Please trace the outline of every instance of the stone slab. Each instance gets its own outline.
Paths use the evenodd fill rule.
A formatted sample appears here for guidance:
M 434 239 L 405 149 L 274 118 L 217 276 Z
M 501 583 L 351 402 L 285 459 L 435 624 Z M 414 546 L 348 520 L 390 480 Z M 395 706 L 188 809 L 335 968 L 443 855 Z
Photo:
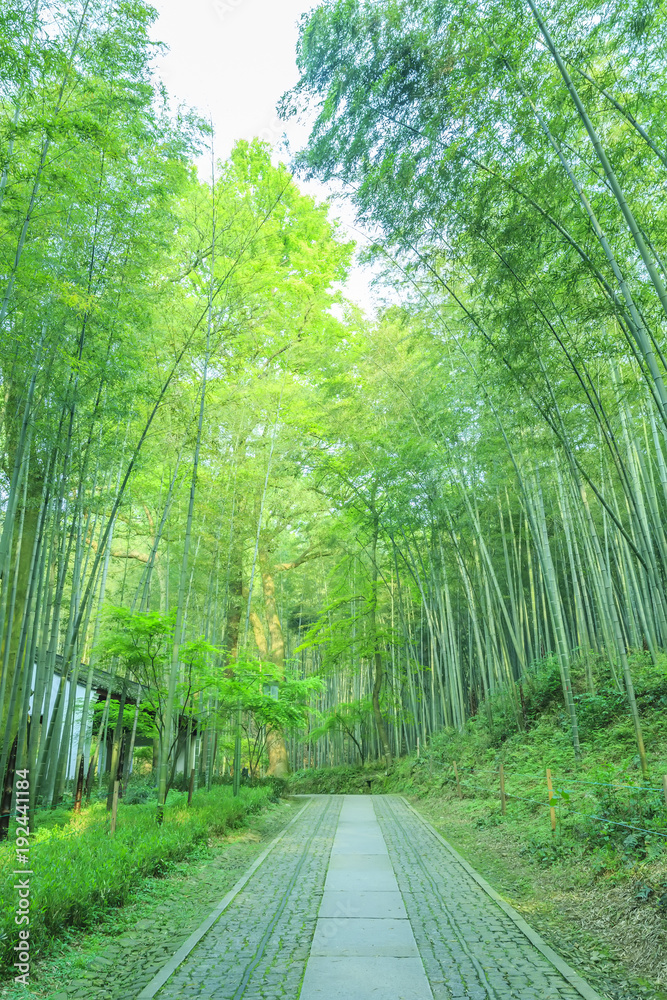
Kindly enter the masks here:
M 383 873 L 393 871 L 388 854 L 365 854 L 361 853 L 347 854 L 331 854 L 329 870 L 334 871 Z
M 324 891 L 319 912 L 319 918 L 349 918 L 353 917 L 364 918 L 380 918 L 407 919 L 407 914 L 401 893 L 397 890 L 381 892 L 375 891 L 355 891 L 351 890 L 335 891 Z
M 419 956 L 411 926 L 407 919 L 375 918 L 323 918 L 319 916 L 311 949 L 311 956 L 326 956 L 385 957 L 406 958 Z
M 433 1000 L 433 996 L 425 976 L 421 958 L 372 957 L 320 957 L 310 955 L 299 1000 Z
M 392 871 L 335 869 L 330 866 L 325 883 L 325 891 L 332 890 L 391 892 L 395 892 L 398 888 L 396 879 Z
M 383 838 L 375 834 L 362 832 L 355 835 L 354 833 L 346 833 L 341 836 L 337 836 L 334 842 L 332 850 L 332 855 L 350 854 L 387 854 L 387 848 Z
M 356 831 L 377 832 L 377 825 L 374 817 L 365 813 L 356 815 L 352 814 L 343 817 L 338 828 L 338 833 L 351 833 Z

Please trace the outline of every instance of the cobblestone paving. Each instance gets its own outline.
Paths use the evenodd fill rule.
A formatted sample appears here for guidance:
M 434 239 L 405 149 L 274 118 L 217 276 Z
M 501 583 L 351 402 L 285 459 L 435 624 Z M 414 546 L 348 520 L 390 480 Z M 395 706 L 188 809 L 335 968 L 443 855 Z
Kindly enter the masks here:
M 430 986 L 435 1000 L 581 1000 L 581 994 L 561 975 L 398 796 L 374 796 L 372 801 Z M 308 960 L 343 796 L 315 798 L 220 918 L 157 995 L 160 1000 L 297 1000 Z M 376 996 L 377 984 L 370 992 Z
M 398 797 L 373 797 L 376 812 L 435 1000 L 580 1000 L 581 996 L 528 940 L 512 921 L 477 884 L 457 861 Z
M 232 903 L 158 994 L 158 1000 L 274 1000 L 296 1000 L 309 954 L 333 839 L 343 798 L 333 797 L 313 800 Z

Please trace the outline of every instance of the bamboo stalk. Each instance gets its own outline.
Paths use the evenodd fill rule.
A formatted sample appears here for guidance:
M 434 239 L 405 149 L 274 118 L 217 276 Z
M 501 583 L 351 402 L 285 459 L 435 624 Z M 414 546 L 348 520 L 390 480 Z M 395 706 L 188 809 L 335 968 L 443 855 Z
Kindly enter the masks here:
M 114 836 L 116 828 L 117 820 L 118 801 L 119 797 L 120 782 L 116 780 L 113 785 L 111 808 L 110 831 L 110 836 Z

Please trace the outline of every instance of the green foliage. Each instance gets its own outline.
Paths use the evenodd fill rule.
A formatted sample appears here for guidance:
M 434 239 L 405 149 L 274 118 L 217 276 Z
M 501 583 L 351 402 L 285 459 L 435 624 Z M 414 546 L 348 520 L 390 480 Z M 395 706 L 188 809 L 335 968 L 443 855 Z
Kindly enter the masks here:
M 615 790 L 601 786 L 597 787 L 591 797 L 590 809 L 596 819 L 583 819 L 573 814 L 570 823 L 572 836 L 583 841 L 587 849 L 608 848 L 617 852 L 626 860 L 646 858 L 651 853 L 653 857 L 659 857 L 667 848 L 667 818 L 662 790 L 634 791 L 627 789 Z
M 538 838 L 530 837 L 519 852 L 522 856 L 528 858 L 543 867 L 549 867 L 567 860 L 574 853 L 571 845 L 566 844 L 561 841 L 556 841 L 551 837 Z
M 484 704 L 492 746 L 499 747 L 550 709 L 554 726 L 569 730 L 578 757 L 577 708 L 582 714 L 582 740 L 601 727 L 621 724 L 620 689 L 632 715 L 643 770 L 646 764 L 626 647 L 646 648 L 654 658 L 665 643 L 662 585 L 652 585 L 665 577 L 664 519 L 666 499 L 662 433 L 667 417 L 663 356 L 655 363 L 667 302 L 662 275 L 667 219 L 654 194 L 666 164 L 660 95 L 665 89 L 665 13 L 638 3 L 552 2 L 519 7 L 495 0 L 480 7 L 443 0 L 331 0 L 303 19 L 298 54 L 301 80 L 282 101 L 285 117 L 316 106 L 311 136 L 296 160 L 306 174 L 344 186 L 372 242 L 369 253 L 407 302 L 401 340 L 387 333 L 397 314 L 386 311 L 375 334 L 373 357 L 332 378 L 330 392 L 354 419 L 338 433 L 349 445 L 327 453 L 318 486 L 337 494 L 367 540 L 369 522 L 380 513 L 394 613 L 395 587 L 408 590 L 407 609 L 417 605 L 428 621 L 408 637 L 423 647 L 427 629 L 430 657 L 407 655 L 400 705 L 438 700 L 427 688 L 432 661 L 439 656 L 439 680 L 456 670 L 459 685 L 465 676 L 473 714 L 486 692 L 503 690 Z M 323 658 L 342 661 L 349 653 L 358 618 L 330 603 L 330 620 L 321 619 L 310 638 L 329 635 Z M 436 724 L 463 726 L 467 705 L 449 692 Z M 597 657 L 614 661 L 614 677 L 593 677 Z M 453 575 L 457 612 L 453 616 L 442 593 Z M 657 599 L 661 623 L 648 621 Z M 525 531 L 529 561 L 519 556 Z M 510 682 L 522 676 L 520 698 Z M 537 677 L 527 665 L 542 658 Z
M 319 724 L 310 729 L 305 741 L 312 743 L 329 734 L 338 733 L 345 735 L 350 739 L 358 751 L 362 765 L 364 761 L 363 740 L 361 733 L 362 727 L 366 728 L 372 720 L 372 703 L 370 697 L 347 703 L 339 703 L 324 714 Z M 359 729 L 359 739 L 356 733 Z
M 147 738 L 153 738 L 157 733 L 153 716 L 150 710 L 152 706 L 149 702 L 144 701 L 141 705 L 137 721 L 137 734 Z M 107 725 L 109 733 L 115 731 L 119 713 L 119 702 L 114 699 L 110 699 L 107 716 Z M 105 710 L 105 699 L 101 699 L 95 703 L 92 709 L 93 732 L 96 736 Z M 124 718 L 124 728 L 126 732 L 131 730 L 134 723 L 135 706 L 131 705 L 125 709 Z M 152 750 L 149 746 L 135 749 L 135 754 L 141 751 L 144 756 L 144 760 L 152 759 Z
M 138 778 L 133 776 L 124 790 L 122 801 L 125 806 L 143 804 L 149 801 L 157 799 L 157 790 L 155 778 L 151 776 L 149 777 Z
M 661 655 L 654 666 L 645 655 L 635 657 L 633 665 L 633 671 L 635 678 L 635 687 L 638 704 L 646 712 L 659 711 L 667 709 L 667 656 Z
M 384 788 L 385 772 L 378 765 L 364 767 L 342 766 L 318 769 L 307 769 L 294 772 L 289 778 L 287 785 L 289 792 L 297 794 L 371 794 Z
M 229 708 L 240 704 L 242 711 L 251 717 L 255 726 L 272 728 L 282 732 L 304 724 L 311 694 L 322 690 L 321 677 L 300 678 L 290 671 L 284 672 L 273 664 L 257 660 L 239 660 L 234 663 L 232 676 L 227 678 L 224 687 L 220 689 Z
M 548 711 L 563 704 L 563 693 L 558 661 L 555 656 L 551 656 L 533 665 L 529 673 L 520 680 L 524 694 L 525 716 L 527 727 L 532 724 Z
M 616 689 L 611 688 L 599 693 L 591 693 L 585 692 L 576 696 L 577 710 L 578 717 L 583 733 L 596 729 L 605 728 L 616 722 L 621 715 L 627 715 L 627 704 L 624 695 Z
M 284 107 L 317 106 L 311 141 L 297 161 L 307 172 L 345 183 L 373 237 L 368 256 L 382 266 L 400 303 L 367 320 L 341 298 L 353 251 L 324 205 L 305 195 L 263 142 L 239 142 L 210 185 L 199 181 L 192 161 L 206 132 L 193 114 L 170 115 L 151 72 L 153 11 L 143 1 L 22 6 L 0 16 L 1 127 L 0 486 L 4 517 L 0 553 L 2 651 L 0 728 L 27 733 L 29 699 L 18 681 L 19 644 L 34 650 L 47 685 L 56 649 L 68 667 L 102 621 L 93 656 L 141 683 L 144 692 L 138 732 L 167 741 L 207 730 L 228 757 L 240 709 L 245 760 L 255 772 L 266 758 L 267 735 L 291 733 L 326 744 L 322 759 L 351 760 L 422 744 L 420 758 L 400 762 L 386 781 L 421 789 L 456 758 L 469 781 L 499 762 L 572 773 L 568 737 L 578 726 L 585 753 L 625 755 L 622 766 L 634 770 L 633 680 L 639 712 L 657 735 L 667 702 L 664 658 L 667 490 L 659 285 L 637 252 L 639 230 L 662 271 L 667 217 L 659 192 L 664 166 L 665 15 L 658 4 L 549 1 L 544 13 L 627 196 L 624 209 L 534 15 L 500 0 L 465 6 L 450 0 L 330 0 L 303 20 L 299 51 L 300 81 Z M 71 719 L 64 719 L 40 774 L 54 803 L 61 799 Z M 31 719 L 32 766 L 48 734 Z M 356 772 L 331 778 L 321 786 L 355 787 Z M 148 783 L 128 788 L 138 806 L 152 794 Z M 168 675 L 177 680 L 175 710 L 166 712 Z M 554 796 L 565 823 L 567 790 Z M 640 223 L 633 237 L 626 219 L 632 209 Z M 106 615 L 92 614 L 96 593 Z
M 30 940 L 35 956 L 68 927 L 90 927 L 104 909 L 123 905 L 132 890 L 143 877 L 164 874 L 171 863 L 185 857 L 210 837 L 223 835 L 243 823 L 246 817 L 263 808 L 275 793 L 275 788 L 242 788 L 239 797 L 233 797 L 229 786 L 219 786 L 208 792 L 198 792 L 188 810 L 185 796 L 172 794 L 163 826 L 156 826 L 153 806 L 119 804 L 117 831 L 112 839 L 109 835 L 109 820 L 104 803 L 94 804 L 78 816 L 69 814 L 65 823 L 61 815 L 58 822 L 40 823 L 39 831 L 31 843 L 30 858 L 33 873 L 31 881 Z M 14 959 L 12 950 L 16 941 L 14 877 L 15 860 L 11 842 L 0 847 L 0 879 L 5 887 L 0 913 L 0 971 L 9 970 Z
M 176 689 L 176 702 L 181 719 L 189 716 L 198 722 L 202 697 L 214 703 L 218 722 L 224 725 L 240 710 L 246 738 L 247 757 L 250 770 L 255 773 L 264 754 L 268 732 L 282 733 L 304 725 L 312 696 L 323 688 L 319 677 L 302 678 L 269 662 L 244 657 L 232 659 L 227 651 L 200 638 L 180 644 L 179 659 L 182 665 Z M 104 616 L 104 628 L 98 651 L 103 660 L 117 658 L 144 690 L 146 699 L 142 704 L 139 719 L 141 731 L 150 736 L 162 734 L 167 691 L 168 666 L 174 639 L 175 615 L 156 612 L 134 612 L 123 607 L 107 609 Z M 109 715 L 111 724 L 117 719 L 118 709 L 112 702 Z M 187 786 L 188 777 L 179 780 Z

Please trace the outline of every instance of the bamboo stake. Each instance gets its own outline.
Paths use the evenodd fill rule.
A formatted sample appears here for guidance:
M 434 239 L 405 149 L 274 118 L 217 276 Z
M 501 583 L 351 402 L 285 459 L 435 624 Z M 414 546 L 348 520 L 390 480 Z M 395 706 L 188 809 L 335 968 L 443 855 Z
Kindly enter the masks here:
M 456 761 L 454 761 L 453 765 L 457 788 L 457 792 L 459 799 L 462 799 L 462 792 L 459 775 L 458 769 Z
M 548 767 L 546 770 L 546 776 L 548 792 L 548 800 L 551 804 L 553 797 L 553 789 L 552 782 L 551 771 Z M 554 806 L 550 806 L 550 816 L 552 833 L 554 833 L 556 829 L 556 815 Z
M 500 762 L 499 774 L 500 778 L 500 789 L 501 811 L 504 816 L 506 813 L 506 805 L 505 786 L 504 767 L 503 762 Z

